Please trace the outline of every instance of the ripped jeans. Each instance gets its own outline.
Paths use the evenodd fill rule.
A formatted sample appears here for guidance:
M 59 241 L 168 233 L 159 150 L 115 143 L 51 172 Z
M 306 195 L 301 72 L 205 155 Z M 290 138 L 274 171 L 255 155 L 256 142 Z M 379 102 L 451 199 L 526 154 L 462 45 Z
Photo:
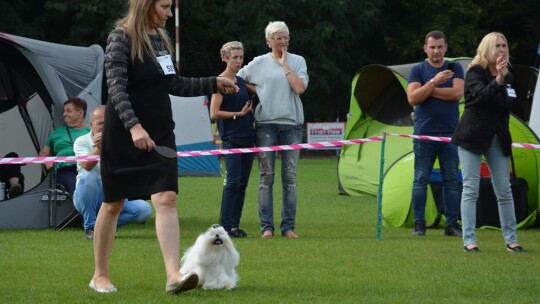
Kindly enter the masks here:
M 300 150 L 287 150 L 285 151 L 280 151 L 281 157 L 282 204 L 282 209 L 281 214 L 282 218 L 280 229 L 282 234 L 288 231 L 294 231 L 295 227 L 296 210 L 297 202 L 297 185 L 296 174 Z M 258 156 L 260 173 L 258 193 L 259 219 L 260 220 L 261 232 L 268 231 L 274 231 L 273 206 L 273 188 L 275 173 L 275 160 L 276 152 L 259 152 Z M 256 139 L 257 147 L 262 147 L 302 143 L 302 126 L 298 125 L 265 123 L 257 123 L 255 128 L 256 132 Z

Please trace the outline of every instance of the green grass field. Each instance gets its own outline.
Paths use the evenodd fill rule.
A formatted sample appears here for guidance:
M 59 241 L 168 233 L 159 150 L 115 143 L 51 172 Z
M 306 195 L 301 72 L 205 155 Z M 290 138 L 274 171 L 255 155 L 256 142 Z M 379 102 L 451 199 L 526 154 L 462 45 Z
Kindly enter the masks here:
M 261 240 L 258 225 L 257 196 L 258 174 L 254 167 L 243 213 L 241 228 L 254 237 L 234 240 L 242 260 L 238 268 L 240 279 L 237 289 L 230 291 L 206 291 L 200 289 L 176 296 L 169 296 L 164 293 L 165 278 L 161 255 L 155 235 L 153 219 L 143 225 L 133 224 L 119 229 L 111 257 L 111 277 L 120 290 L 114 294 L 97 294 L 87 287 L 93 272 L 93 243 L 82 239 L 82 229 L 70 228 L 60 232 L 52 230 L 0 230 L 0 303 L 479 303 L 540 303 L 540 234 L 538 228 L 518 231 L 519 240 L 528 252 L 524 254 L 506 253 L 500 231 L 482 230 L 478 232 L 480 254 L 463 253 L 461 239 L 443 237 L 443 230 L 428 230 L 426 238 L 412 238 L 410 229 L 383 227 L 381 240 L 376 240 L 376 197 L 351 197 L 338 195 L 336 157 L 302 158 L 299 162 L 297 232 L 301 238 L 292 240 L 277 236 L 269 240 Z M 222 178 L 179 178 L 180 192 L 178 200 L 181 228 L 182 251 L 192 244 L 197 235 L 219 220 Z M 276 224 L 280 223 L 281 185 L 277 177 L 274 191 Z

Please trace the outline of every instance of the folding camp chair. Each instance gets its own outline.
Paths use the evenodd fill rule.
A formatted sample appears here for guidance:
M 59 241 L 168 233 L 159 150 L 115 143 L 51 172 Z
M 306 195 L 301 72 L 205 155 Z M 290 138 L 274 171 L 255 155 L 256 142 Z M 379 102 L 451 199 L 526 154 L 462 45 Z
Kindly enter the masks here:
M 82 216 L 75 210 L 64 218 L 61 222 L 57 224 L 57 207 L 63 204 L 68 203 L 74 203 L 71 195 L 64 185 L 57 183 L 57 171 L 55 167 L 51 171 L 51 177 L 49 181 L 49 227 L 53 227 L 60 231 L 69 226 L 73 224 L 77 223 L 77 221 L 82 222 Z

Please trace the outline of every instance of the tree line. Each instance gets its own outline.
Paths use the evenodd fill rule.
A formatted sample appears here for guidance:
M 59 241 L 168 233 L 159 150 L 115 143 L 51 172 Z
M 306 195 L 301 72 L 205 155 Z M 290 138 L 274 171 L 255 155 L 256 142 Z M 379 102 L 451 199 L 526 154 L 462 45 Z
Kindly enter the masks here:
M 246 65 L 253 57 L 270 51 L 265 43 L 264 30 L 269 21 L 285 21 L 289 27 L 291 39 L 288 51 L 305 56 L 311 81 L 303 99 L 306 121 L 344 121 L 349 107 L 352 77 L 362 67 L 369 64 L 395 65 L 422 61 L 425 57 L 422 48 L 425 33 L 435 29 L 441 30 L 447 35 L 449 47 L 447 57 L 474 56 L 479 40 L 490 31 L 502 31 L 507 37 L 513 64 L 537 65 L 537 52 L 540 36 L 537 14 L 540 10 L 540 0 L 511 1 L 503 0 L 482 1 L 478 0 L 449 1 L 445 0 L 389 0 L 184 0 L 179 0 L 180 40 L 180 74 L 187 77 L 216 75 L 222 71 L 224 66 L 219 57 L 219 49 L 226 41 L 237 40 L 244 43 Z M 78 0 L 14 1 L 0 0 L 0 31 L 11 34 L 58 43 L 83 46 L 98 44 L 104 47 L 106 39 L 116 20 L 123 16 L 128 0 Z M 166 24 L 173 40 L 175 35 L 174 17 Z

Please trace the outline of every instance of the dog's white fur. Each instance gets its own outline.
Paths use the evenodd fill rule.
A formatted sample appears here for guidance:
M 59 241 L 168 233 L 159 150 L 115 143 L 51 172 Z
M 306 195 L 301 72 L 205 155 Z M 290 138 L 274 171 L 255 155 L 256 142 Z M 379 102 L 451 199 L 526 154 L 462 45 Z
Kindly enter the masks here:
M 183 273 L 193 272 L 198 274 L 199 278 L 199 285 L 204 289 L 231 289 L 235 288 L 238 280 L 238 276 L 235 268 L 239 263 L 239 254 L 234 245 L 230 237 L 223 227 L 216 225 L 212 225 L 207 231 L 198 236 L 193 246 L 187 249 L 181 260 L 181 266 L 180 271 Z

